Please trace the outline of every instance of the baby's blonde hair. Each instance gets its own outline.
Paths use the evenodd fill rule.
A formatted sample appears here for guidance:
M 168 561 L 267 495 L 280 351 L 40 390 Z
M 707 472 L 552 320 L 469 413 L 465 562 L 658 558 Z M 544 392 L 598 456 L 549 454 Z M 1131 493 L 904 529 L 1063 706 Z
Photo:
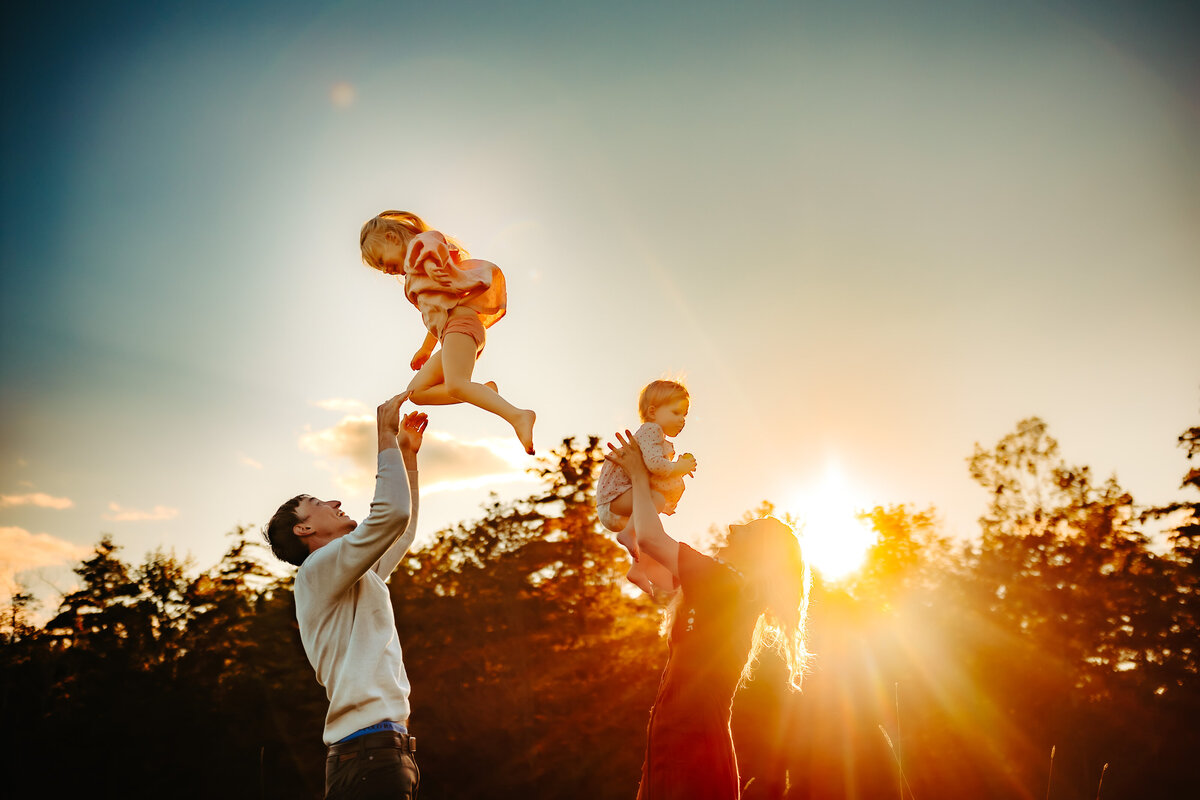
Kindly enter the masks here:
M 666 404 L 679 399 L 690 399 L 687 389 L 679 382 L 668 380 L 655 380 L 643 388 L 639 397 L 638 408 L 641 421 L 647 423 L 650 419 L 650 409 L 660 407 Z
M 402 245 L 407 248 L 408 242 L 418 234 L 431 229 L 418 215 L 409 212 L 394 210 L 386 210 L 367 221 L 363 226 L 360 233 L 360 246 L 363 262 L 374 269 L 382 271 L 383 268 L 379 253 L 388 232 L 394 232 L 400 237 Z

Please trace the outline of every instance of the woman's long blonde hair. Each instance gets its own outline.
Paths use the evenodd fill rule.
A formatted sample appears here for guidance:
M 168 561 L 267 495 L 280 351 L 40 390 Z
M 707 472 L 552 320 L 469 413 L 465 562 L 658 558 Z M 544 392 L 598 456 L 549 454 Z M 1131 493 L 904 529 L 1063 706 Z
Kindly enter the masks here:
M 403 245 L 406 249 L 410 240 L 416 235 L 433 229 L 422 218 L 411 212 L 395 210 L 386 210 L 368 220 L 362 227 L 360 234 L 360 246 L 363 262 L 374 269 L 382 271 L 383 268 L 379 253 L 388 232 L 394 232 L 399 236 Z M 454 246 L 464 258 L 469 256 L 461 243 L 450 237 L 446 237 L 448 242 Z
M 738 686 L 742 687 L 751 680 L 760 655 L 765 648 L 774 649 L 787 666 L 789 688 L 799 690 L 810 659 L 806 644 L 806 627 L 812 579 L 811 568 L 804 558 L 799 540 L 789 526 L 775 517 L 762 517 L 744 525 L 731 525 L 729 543 L 718 551 L 717 557 L 740 572 L 746 581 L 744 589 L 762 609 L 756 623 L 746 661 L 743 667 Z M 687 602 L 680 591 L 670 605 L 664 620 L 663 633 L 669 632 L 681 604 Z

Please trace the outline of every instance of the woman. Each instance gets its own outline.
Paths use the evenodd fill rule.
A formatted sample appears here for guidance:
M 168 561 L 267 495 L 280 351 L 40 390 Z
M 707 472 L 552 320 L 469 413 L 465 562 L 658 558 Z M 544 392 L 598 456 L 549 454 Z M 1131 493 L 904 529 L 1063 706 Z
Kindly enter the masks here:
M 638 800 L 736 800 L 741 792 L 729 723 L 733 697 L 738 687 L 749 678 L 757 656 L 764 646 L 774 646 L 788 665 L 791 688 L 798 688 L 807 657 L 803 635 L 811 577 L 795 535 L 788 526 L 771 516 L 731 527 L 727 543 L 716 557 L 708 557 L 670 537 L 664 530 L 652 500 L 648 474 L 636 441 L 627 430 L 607 457 L 627 472 L 632 484 L 634 522 L 641 550 L 661 564 L 680 590 L 669 608 L 665 628 L 668 632 L 669 654 L 652 711 Z

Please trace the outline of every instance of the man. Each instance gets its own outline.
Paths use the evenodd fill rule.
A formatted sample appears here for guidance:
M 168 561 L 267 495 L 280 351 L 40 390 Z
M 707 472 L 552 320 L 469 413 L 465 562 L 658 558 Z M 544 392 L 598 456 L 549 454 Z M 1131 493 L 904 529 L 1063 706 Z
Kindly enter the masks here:
M 424 413 L 410 413 L 400 422 L 399 408 L 407 393 L 392 398 L 377 409 L 378 465 L 375 494 L 368 517 L 359 525 L 341 510 L 341 503 L 300 495 L 283 504 L 269 522 L 265 534 L 276 557 L 298 566 L 294 589 L 298 622 L 304 649 L 330 702 L 322 738 L 328 747 L 325 797 L 329 799 L 386 797 L 390 800 L 412 800 L 417 794 L 419 775 L 415 760 L 415 740 L 408 735 L 409 689 L 386 579 L 398 565 L 414 539 L 418 507 L 417 456 L 428 421 Z

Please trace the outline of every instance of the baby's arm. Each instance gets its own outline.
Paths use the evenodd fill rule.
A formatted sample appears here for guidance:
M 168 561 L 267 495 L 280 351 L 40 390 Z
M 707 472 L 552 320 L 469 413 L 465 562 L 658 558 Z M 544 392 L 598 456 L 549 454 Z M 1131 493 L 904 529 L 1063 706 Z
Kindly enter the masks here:
M 410 366 L 414 371 L 419 370 L 428 360 L 432 354 L 438 342 L 437 337 L 431 332 L 427 332 L 426 336 L 421 346 L 415 354 L 410 362 Z
M 662 428 L 656 424 L 647 424 L 640 427 L 635 436 L 643 456 L 646 467 L 653 475 L 664 478 L 677 477 L 693 471 L 695 466 L 694 459 L 682 459 L 678 461 L 672 461 L 666 454 L 666 440 Z

